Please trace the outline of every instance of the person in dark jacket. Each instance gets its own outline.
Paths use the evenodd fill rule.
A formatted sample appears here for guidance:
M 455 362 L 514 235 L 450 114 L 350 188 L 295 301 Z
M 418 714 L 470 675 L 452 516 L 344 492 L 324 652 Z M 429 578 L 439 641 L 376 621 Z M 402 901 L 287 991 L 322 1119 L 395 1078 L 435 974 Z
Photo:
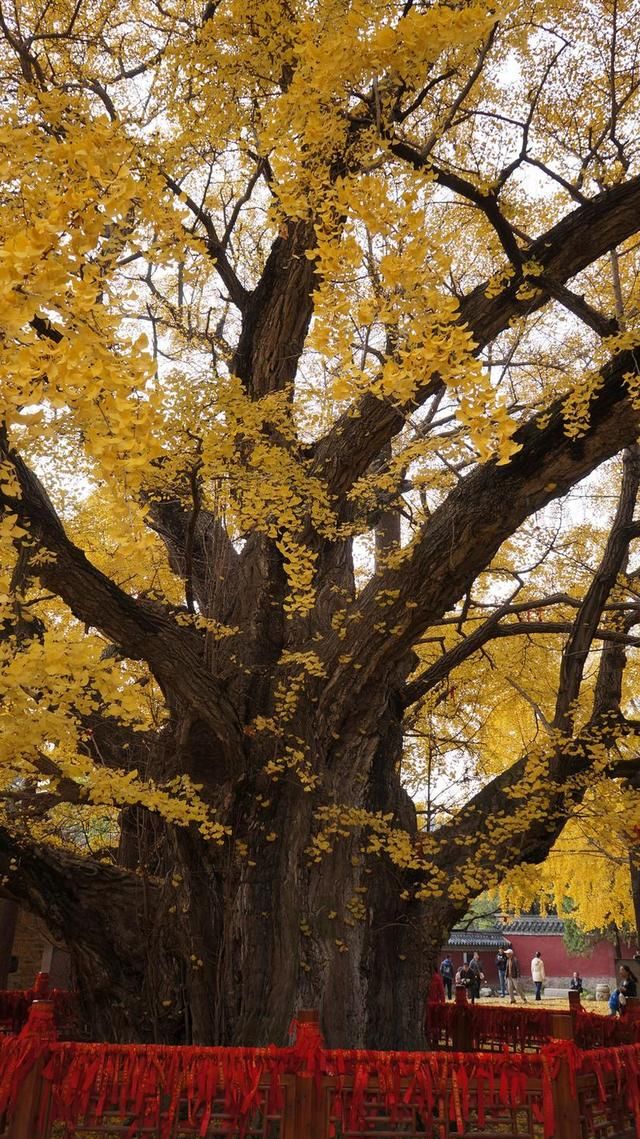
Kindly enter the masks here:
M 516 1004 L 516 994 L 519 995 L 524 1003 L 528 1003 L 522 983 L 520 969 L 518 961 L 514 954 L 512 949 L 506 950 L 507 962 L 507 966 L 506 977 L 510 999 L 510 1003 Z
M 475 951 L 470 962 L 468 967 L 471 974 L 472 980 L 470 988 L 470 992 L 472 1003 L 480 997 L 480 989 L 481 983 L 484 979 L 484 974 L 482 970 L 482 966 L 478 952 Z
M 446 990 L 448 998 L 452 999 L 452 989 L 455 971 L 453 963 L 449 955 L 447 953 L 440 966 L 440 974 L 442 977 Z
M 581 978 L 577 971 L 574 971 L 570 983 L 570 989 L 579 993 L 583 993 L 583 983 Z
M 466 988 L 469 993 L 472 982 L 472 975 L 467 963 L 463 962 L 456 972 L 455 981 L 456 986 L 462 986 Z
M 507 958 L 503 950 L 501 948 L 496 955 L 495 963 L 497 969 L 500 993 L 500 996 L 505 997 L 507 992 L 506 985 L 506 980 Z
M 610 1015 L 624 1014 L 627 999 L 637 997 L 637 982 L 635 977 L 631 970 L 628 966 L 620 965 L 620 982 L 618 987 L 611 996 L 609 1000 Z

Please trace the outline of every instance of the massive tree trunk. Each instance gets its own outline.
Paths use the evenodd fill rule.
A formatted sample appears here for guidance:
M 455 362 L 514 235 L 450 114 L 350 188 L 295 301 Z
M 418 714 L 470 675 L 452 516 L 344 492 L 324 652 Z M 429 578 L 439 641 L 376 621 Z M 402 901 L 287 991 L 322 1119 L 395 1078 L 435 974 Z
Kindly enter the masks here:
M 111 926 L 112 942 L 123 941 L 116 955 L 110 945 L 108 980 L 96 990 L 95 946 L 89 951 L 73 914 L 66 918 L 62 907 L 60 932 L 68 938 L 86 1016 L 96 1031 L 120 1039 L 137 1035 L 160 1040 L 258 1044 L 286 1040 L 289 1023 L 299 1007 L 319 1007 L 325 1036 L 334 1046 L 420 1047 L 424 994 L 431 960 L 425 952 L 424 921 L 430 914 L 414 899 L 403 896 L 411 890 L 411 875 L 393 866 L 387 857 L 364 853 L 368 843 L 364 827 L 355 827 L 348 837 L 334 835 L 333 850 L 314 862 L 307 855 L 318 828 L 314 818 L 320 802 L 295 783 L 275 785 L 260 779 L 237 789 L 227 817 L 234 830 L 234 847 L 221 848 L 206 842 L 195 827 L 175 829 L 137 808 L 121 852 L 130 864 L 151 860 L 154 882 L 159 881 L 158 844 L 164 844 L 164 887 L 139 895 L 145 911 L 143 960 L 135 973 L 126 955 L 132 917 L 125 911 Z M 400 784 L 401 732 L 400 706 L 397 698 L 377 748 L 363 744 L 362 768 L 370 774 L 356 782 L 352 807 L 387 814 L 411 836 L 417 834 L 414 808 Z M 96 1017 L 96 999 L 107 990 L 118 1015 Z M 131 1008 L 131 1023 L 123 1026 L 121 1010 Z M 135 1005 L 130 1000 L 132 988 L 138 994 Z M 149 1007 L 140 1015 L 141 1001 Z

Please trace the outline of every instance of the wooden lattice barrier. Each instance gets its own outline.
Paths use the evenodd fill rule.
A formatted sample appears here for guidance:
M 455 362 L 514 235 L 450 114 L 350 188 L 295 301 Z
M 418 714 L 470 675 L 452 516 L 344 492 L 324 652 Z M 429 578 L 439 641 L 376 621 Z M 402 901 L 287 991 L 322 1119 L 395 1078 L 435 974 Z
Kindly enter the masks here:
M 636 1042 L 583 1049 L 574 1043 L 581 1010 L 551 1015 L 548 1039 L 536 1049 L 408 1052 L 330 1050 L 324 1047 L 315 1012 L 299 1013 L 294 1044 L 287 1048 L 212 1048 L 93 1044 L 57 1040 L 52 1001 L 34 1001 L 21 1034 L 0 1038 L 0 1110 L 2 1139 L 180 1139 L 412 1139 L 631 1139 L 640 1136 L 640 1045 Z
M 74 994 L 63 990 L 50 990 L 48 973 L 41 972 L 36 975 L 32 989 L 25 990 L 0 991 L 0 1035 L 14 1034 L 20 1031 L 26 1023 L 30 1008 L 33 1002 L 44 998 L 52 1000 L 58 1035 L 66 1037 L 74 1032 L 76 1011 Z

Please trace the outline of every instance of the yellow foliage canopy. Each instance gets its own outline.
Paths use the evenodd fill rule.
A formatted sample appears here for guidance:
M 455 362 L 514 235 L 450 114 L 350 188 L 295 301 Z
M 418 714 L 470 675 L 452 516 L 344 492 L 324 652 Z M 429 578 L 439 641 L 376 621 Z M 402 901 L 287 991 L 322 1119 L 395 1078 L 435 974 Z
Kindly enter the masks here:
M 349 842 L 354 867 L 382 851 L 404 875 L 400 897 L 450 906 L 444 921 L 499 877 L 505 860 L 538 863 L 574 810 L 597 804 L 601 816 L 573 820 L 544 870 L 558 897 L 567 890 L 579 837 L 612 853 L 610 890 L 620 897 L 634 762 L 636 539 L 640 186 L 636 0 L 528 0 L 525 4 L 240 0 L 211 2 L 25 0 L 0 18 L 0 411 L 0 621 L 0 781 L 10 818 L 15 800 L 31 802 L 27 832 L 61 838 L 60 800 L 117 834 L 118 811 L 141 806 L 256 864 L 293 818 L 266 789 L 313 802 L 295 857 L 312 869 Z M 400 777 L 426 805 L 424 827 L 402 809 Z M 575 898 L 583 921 L 605 920 L 586 890 Z M 346 907 L 351 925 L 366 919 L 359 883 Z M 373 792 L 376 757 L 384 754 L 387 793 Z M 389 723 L 405 731 L 404 756 L 385 739 Z M 252 826 L 245 820 L 244 777 L 251 781 Z

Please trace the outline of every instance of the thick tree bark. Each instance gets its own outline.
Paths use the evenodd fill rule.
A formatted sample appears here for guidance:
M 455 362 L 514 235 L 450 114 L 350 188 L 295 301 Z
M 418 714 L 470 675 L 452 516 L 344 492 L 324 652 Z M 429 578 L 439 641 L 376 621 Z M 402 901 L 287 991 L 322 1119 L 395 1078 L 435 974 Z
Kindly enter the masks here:
M 640 852 L 636 845 L 629 851 L 629 866 L 631 883 L 631 887 L 637 943 L 640 947 Z

